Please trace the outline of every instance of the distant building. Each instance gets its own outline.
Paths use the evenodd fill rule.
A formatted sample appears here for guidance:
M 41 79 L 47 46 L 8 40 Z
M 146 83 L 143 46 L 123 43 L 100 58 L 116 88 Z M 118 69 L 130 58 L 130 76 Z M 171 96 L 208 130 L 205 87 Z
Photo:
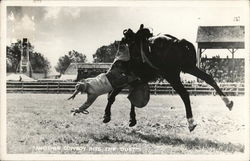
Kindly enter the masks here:
M 98 74 L 106 72 L 111 66 L 111 63 L 71 63 L 68 68 L 67 68 L 65 72 L 60 78 L 61 80 L 65 80 L 72 81 L 76 80 L 78 74 L 81 78 L 85 78 L 94 77 L 98 75 Z
M 227 49 L 232 54 L 232 58 L 234 58 L 234 56 L 235 52 L 239 49 L 244 49 L 245 47 L 245 27 L 243 26 L 199 26 L 198 28 L 197 35 L 197 39 L 196 41 L 198 45 L 197 54 L 197 65 L 200 66 L 200 60 L 202 56 L 202 52 L 203 53 L 208 49 Z

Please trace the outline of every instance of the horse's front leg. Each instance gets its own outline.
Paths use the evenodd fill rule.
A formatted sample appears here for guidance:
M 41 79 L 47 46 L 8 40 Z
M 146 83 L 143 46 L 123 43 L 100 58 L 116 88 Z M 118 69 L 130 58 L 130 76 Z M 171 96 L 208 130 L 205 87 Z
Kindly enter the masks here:
M 131 127 L 135 126 L 137 122 L 136 119 L 135 107 L 132 103 L 131 105 L 130 118 L 129 123 L 129 127 Z
M 115 97 L 121 92 L 122 88 L 118 88 L 120 89 L 115 89 L 111 91 L 108 95 L 108 102 L 106 106 L 105 111 L 103 123 L 108 123 L 111 119 L 111 107 L 115 100 Z

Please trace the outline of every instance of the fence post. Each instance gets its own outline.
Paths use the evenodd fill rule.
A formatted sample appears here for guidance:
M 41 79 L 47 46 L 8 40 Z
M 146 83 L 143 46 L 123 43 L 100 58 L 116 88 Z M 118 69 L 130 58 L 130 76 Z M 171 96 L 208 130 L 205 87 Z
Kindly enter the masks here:
M 156 96 L 157 92 L 157 84 L 155 82 L 154 89 L 154 93 Z
M 240 95 L 239 94 L 239 84 L 237 82 L 236 87 L 236 96 Z
M 48 81 L 47 83 L 47 94 L 49 92 Z
M 195 83 L 194 86 L 194 92 L 193 93 L 195 97 L 197 92 L 196 90 L 197 84 L 197 83 Z
M 21 84 L 21 90 L 22 88 L 21 93 L 23 93 L 23 81 Z
M 58 95 L 60 87 L 60 82 L 58 82 L 57 93 Z

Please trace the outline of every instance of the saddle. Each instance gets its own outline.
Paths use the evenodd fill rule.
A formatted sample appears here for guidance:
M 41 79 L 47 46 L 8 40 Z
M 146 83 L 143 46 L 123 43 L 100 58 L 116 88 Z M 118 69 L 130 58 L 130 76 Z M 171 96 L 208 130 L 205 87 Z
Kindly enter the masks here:
M 152 64 L 150 60 L 149 60 L 147 56 L 151 53 L 150 43 L 149 39 L 154 36 L 153 35 L 150 31 L 149 29 L 145 28 L 144 28 L 143 24 L 141 24 L 140 29 L 137 31 L 136 36 L 137 41 L 141 42 L 140 43 L 140 50 L 142 61 L 144 64 L 145 62 L 154 69 L 157 70 L 159 70 L 156 66 Z
M 136 41 L 138 42 L 139 40 L 140 44 L 140 48 L 141 58 L 143 63 L 147 63 L 150 67 L 156 70 L 160 70 L 159 69 L 156 65 L 152 64 L 152 63 L 148 57 L 151 56 L 151 49 L 158 48 L 169 48 L 169 50 L 171 46 L 175 44 L 179 44 L 180 40 L 173 36 L 168 34 L 153 36 L 153 35 L 148 28 L 144 28 L 144 26 L 145 25 L 141 24 L 140 28 L 135 35 Z M 165 45 L 168 44 L 167 46 Z M 156 45 L 157 43 L 157 47 Z

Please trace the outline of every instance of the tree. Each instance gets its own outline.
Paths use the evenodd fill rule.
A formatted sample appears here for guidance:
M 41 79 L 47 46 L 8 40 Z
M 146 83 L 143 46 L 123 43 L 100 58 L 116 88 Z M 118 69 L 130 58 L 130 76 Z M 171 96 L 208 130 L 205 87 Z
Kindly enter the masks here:
M 68 54 L 63 56 L 59 58 L 56 68 L 56 70 L 62 74 L 64 74 L 64 73 L 68 67 L 71 63 L 85 63 L 87 60 L 85 55 L 76 51 L 72 50 L 73 51 L 69 51 Z
M 17 40 L 17 42 L 12 44 L 10 45 L 12 46 L 7 46 L 6 51 L 7 54 L 6 58 L 7 72 L 17 72 L 21 58 L 21 50 L 22 42 L 21 40 Z M 28 43 L 29 51 L 29 55 L 31 67 L 33 72 L 36 73 L 44 73 L 48 72 L 51 66 L 50 67 L 50 63 L 47 58 L 45 58 L 41 53 L 35 52 L 34 51 L 34 45 L 33 47 L 29 41 Z
M 49 62 L 47 58 L 45 58 L 42 54 L 37 52 L 33 52 L 30 56 L 30 60 L 32 61 L 30 61 L 33 72 L 38 73 L 47 73 L 51 67 Z
M 116 53 L 118 49 L 118 47 L 119 41 L 114 41 L 116 42 L 109 44 L 111 45 L 105 46 L 105 45 L 97 49 L 96 53 L 93 55 L 94 63 L 102 62 L 106 63 L 110 63 L 113 62 L 114 59 L 116 55 Z

